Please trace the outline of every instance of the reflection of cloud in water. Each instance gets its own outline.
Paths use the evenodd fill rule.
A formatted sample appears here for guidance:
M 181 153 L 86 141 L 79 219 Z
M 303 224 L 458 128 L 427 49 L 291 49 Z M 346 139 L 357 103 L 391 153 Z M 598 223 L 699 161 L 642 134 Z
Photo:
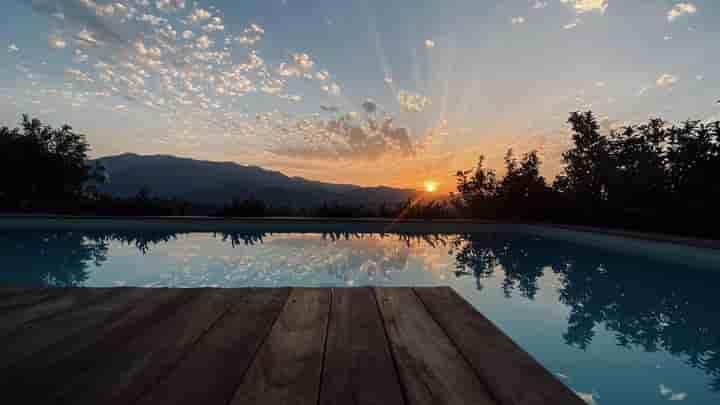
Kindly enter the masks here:
M 542 304 L 569 314 L 557 336 L 566 344 L 582 351 L 589 350 L 599 331 L 608 331 L 621 348 L 639 352 L 664 352 L 705 373 L 710 380 L 710 391 L 720 391 L 720 327 L 717 321 L 716 289 L 720 282 L 720 272 L 697 271 L 677 265 L 634 256 L 626 256 L 568 242 L 507 233 L 464 235 L 271 234 L 261 233 L 189 234 L 122 232 L 0 232 L 0 255 L 3 259 L 0 282 L 7 285 L 66 286 L 78 285 L 213 286 L 233 287 L 256 286 L 439 285 L 451 282 L 455 287 L 472 286 L 458 289 L 468 300 L 491 295 L 490 287 L 502 289 L 500 300 L 540 301 L 544 292 L 552 291 L 553 300 Z M 663 385 L 664 399 L 678 401 L 696 394 L 689 390 L 679 392 Z

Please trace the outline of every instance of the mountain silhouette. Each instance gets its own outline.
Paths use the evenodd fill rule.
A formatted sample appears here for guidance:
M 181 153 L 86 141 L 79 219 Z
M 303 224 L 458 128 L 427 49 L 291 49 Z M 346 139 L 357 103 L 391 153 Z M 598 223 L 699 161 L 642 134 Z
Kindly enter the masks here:
M 272 205 L 299 208 L 312 208 L 323 204 L 323 202 L 355 205 L 374 206 L 384 202 L 393 204 L 403 202 L 417 193 L 413 190 L 384 187 L 364 187 L 348 184 L 335 184 L 308 180 L 300 177 L 290 177 L 280 172 L 268 170 L 255 166 L 242 165 L 232 162 L 219 162 L 205 161 L 167 155 L 140 155 L 128 153 L 96 159 L 107 169 L 108 182 L 99 187 L 99 191 L 121 198 L 133 197 L 142 189 L 148 189 L 152 197 L 177 198 L 198 204 L 220 206 L 234 199 L 256 198 Z

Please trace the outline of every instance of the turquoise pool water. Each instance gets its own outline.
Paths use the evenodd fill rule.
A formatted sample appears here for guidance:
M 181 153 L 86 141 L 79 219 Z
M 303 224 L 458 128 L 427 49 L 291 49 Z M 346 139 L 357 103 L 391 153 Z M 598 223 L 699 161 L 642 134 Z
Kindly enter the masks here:
M 694 404 L 720 404 L 720 262 L 697 258 L 697 250 L 661 245 L 640 249 L 631 241 L 602 242 L 563 237 L 549 237 L 541 233 L 489 232 L 461 234 L 415 234 L 271 233 L 258 232 L 224 233 L 200 233 L 101 231 L 0 231 L 0 285 L 76 286 L 171 286 L 175 287 L 314 286 L 451 286 L 591 404 L 661 404 L 671 400 Z

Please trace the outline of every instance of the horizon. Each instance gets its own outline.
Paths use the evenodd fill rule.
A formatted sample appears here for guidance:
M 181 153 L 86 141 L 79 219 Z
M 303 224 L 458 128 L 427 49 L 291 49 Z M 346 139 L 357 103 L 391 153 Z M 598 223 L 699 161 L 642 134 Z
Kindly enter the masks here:
M 543 162 L 542 174 L 551 179 L 560 171 L 560 155 L 570 144 L 570 129 L 565 123 L 569 111 L 596 110 L 603 131 L 659 116 L 671 121 L 720 119 L 720 77 L 717 72 L 720 56 L 710 51 L 720 35 L 716 23 L 720 9 L 712 0 L 637 2 L 630 7 L 615 0 L 550 0 L 478 1 L 368 2 L 340 5 L 324 0 L 308 5 L 292 0 L 277 0 L 238 5 L 231 1 L 135 0 L 17 0 L 8 3 L 0 55 L 0 120 L 11 127 L 24 112 L 57 126 L 67 123 L 88 137 L 93 158 L 124 153 L 171 155 L 201 160 L 230 162 L 279 171 L 289 176 L 334 183 L 425 189 L 432 181 L 440 194 L 455 189 L 454 172 L 474 167 L 478 156 L 484 154 L 490 167 L 498 170 L 508 147 L 520 154 L 536 148 Z

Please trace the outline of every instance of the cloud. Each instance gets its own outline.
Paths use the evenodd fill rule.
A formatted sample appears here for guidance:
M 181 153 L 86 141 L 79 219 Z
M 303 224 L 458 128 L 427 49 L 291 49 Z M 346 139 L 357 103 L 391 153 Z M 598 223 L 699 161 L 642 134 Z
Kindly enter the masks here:
M 426 39 L 424 43 L 425 48 L 430 49 L 434 48 L 435 47 L 435 43 L 433 40 L 427 39 Z
M 675 76 L 671 74 L 665 73 L 658 77 L 656 81 L 656 85 L 659 87 L 670 87 L 677 83 L 679 79 Z
M 520 16 L 521 17 L 515 17 L 511 18 L 511 24 L 515 25 L 519 24 L 523 24 L 526 21 L 524 17 Z
M 8 46 L 8 52 L 18 52 L 19 50 L 19 49 L 16 44 L 13 43 Z
M 103 43 L 96 38 L 96 34 L 86 29 L 83 30 L 77 33 L 74 37 L 76 45 L 82 48 L 93 48 Z
M 402 111 L 407 112 L 422 112 L 430 102 L 428 98 L 417 93 L 410 92 L 405 90 L 400 90 L 398 93 L 397 98 L 400 105 Z
M 595 398 L 597 397 L 597 393 L 592 393 L 576 392 L 577 395 L 585 402 L 589 405 L 598 405 L 598 403 Z
M 674 6 L 668 11 L 667 16 L 668 21 L 672 22 L 677 18 L 684 15 L 694 14 L 697 12 L 697 8 L 694 4 L 687 2 L 682 2 L 684 3 L 679 3 Z
M 659 391 L 661 396 L 665 397 L 670 401 L 681 401 L 687 399 L 688 394 L 684 392 L 676 392 L 671 388 L 663 384 L 659 384 Z
M 65 40 L 61 37 L 53 35 L 52 35 L 48 37 L 48 46 L 52 49 L 64 49 L 67 45 Z
M 561 2 L 569 5 L 579 14 L 587 13 L 597 11 L 604 14 L 608 7 L 608 0 L 561 0 Z
M 204 9 L 200 8 L 195 8 L 188 17 L 189 22 L 194 23 L 196 23 L 204 21 L 209 19 L 212 15 L 210 12 Z
M 574 29 L 575 28 L 583 22 L 579 19 L 575 19 L 575 20 L 563 26 L 563 29 L 568 30 Z
M 61 14 L 64 21 L 88 31 L 93 32 L 98 41 L 104 42 L 125 44 L 130 42 L 130 35 L 122 19 L 128 14 L 128 8 L 120 3 L 103 5 L 98 5 L 92 0 L 20 0 L 38 13 L 56 18 Z
M 336 120 L 309 122 L 302 120 L 291 126 L 284 128 L 284 132 L 291 132 L 295 135 L 302 134 L 302 139 L 315 141 L 280 146 L 271 150 L 274 154 L 296 157 L 333 160 L 340 159 L 375 161 L 386 155 L 393 155 L 405 157 L 414 156 L 415 148 L 406 128 L 395 128 L 391 117 L 386 116 L 383 120 L 379 121 L 371 119 L 358 124 L 353 123 L 352 114 L 346 114 Z
M 341 94 L 341 89 L 339 85 L 335 83 L 332 83 L 328 85 L 323 85 L 321 86 L 321 90 L 325 91 L 331 95 L 338 96 Z

